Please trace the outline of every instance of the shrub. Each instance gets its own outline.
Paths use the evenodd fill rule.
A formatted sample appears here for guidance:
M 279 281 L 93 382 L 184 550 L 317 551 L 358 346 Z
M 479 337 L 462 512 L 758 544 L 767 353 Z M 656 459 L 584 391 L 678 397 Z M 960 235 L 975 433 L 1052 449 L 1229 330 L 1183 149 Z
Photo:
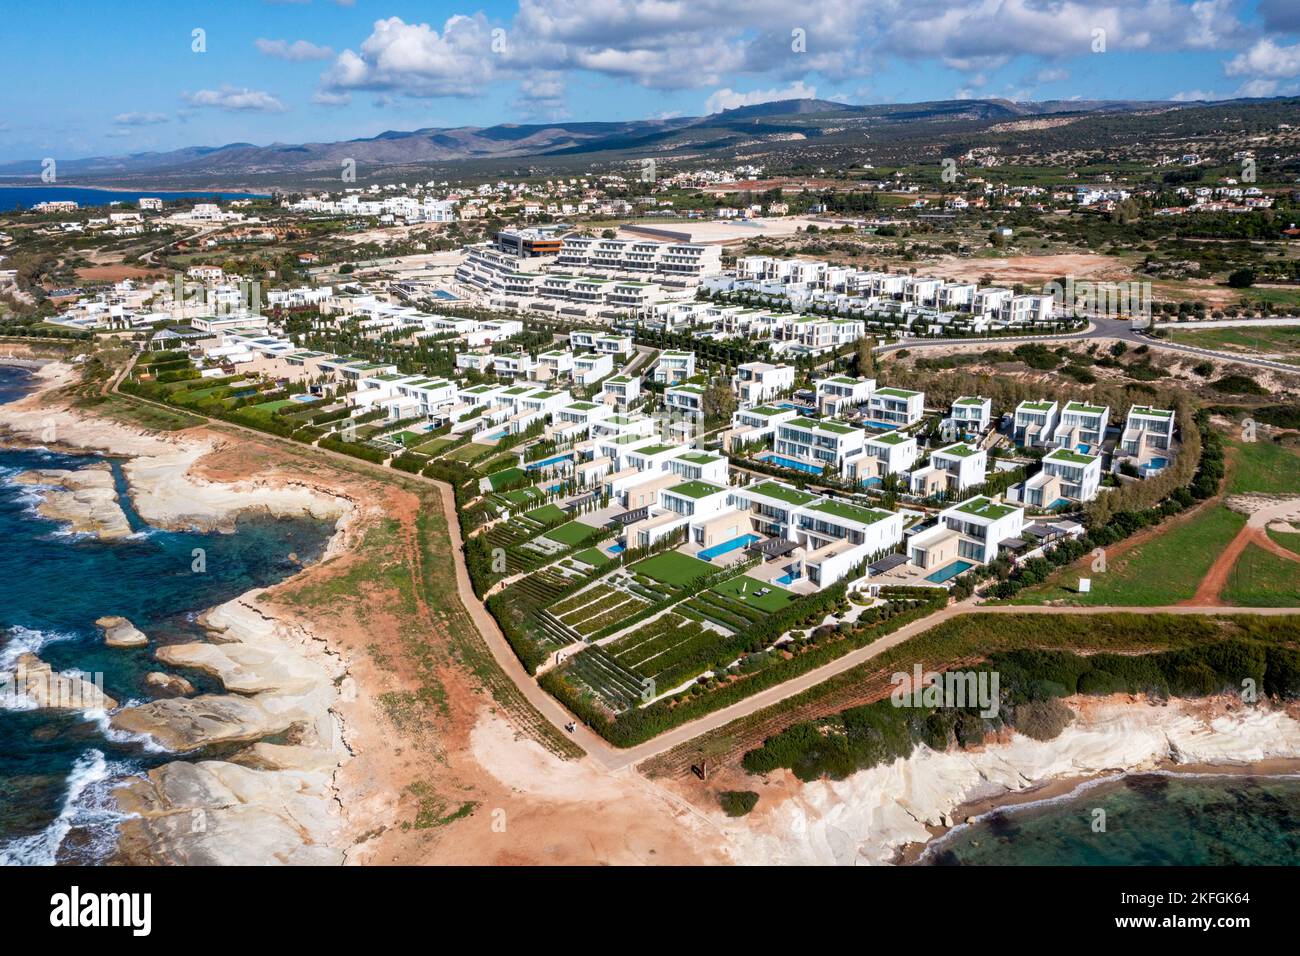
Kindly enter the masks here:
M 729 817 L 738 817 L 745 816 L 753 810 L 760 796 L 754 791 L 725 791 L 718 794 L 720 806 Z
M 1047 699 L 1030 701 L 1015 708 L 1014 725 L 1017 730 L 1032 739 L 1040 741 L 1048 741 L 1057 738 L 1073 718 L 1073 711 L 1058 698 Z

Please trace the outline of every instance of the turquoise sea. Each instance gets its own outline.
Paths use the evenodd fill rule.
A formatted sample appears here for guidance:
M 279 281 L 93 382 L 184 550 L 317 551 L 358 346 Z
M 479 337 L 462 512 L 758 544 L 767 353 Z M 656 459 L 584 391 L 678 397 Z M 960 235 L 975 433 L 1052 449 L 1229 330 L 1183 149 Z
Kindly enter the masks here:
M 929 846 L 920 863 L 931 865 L 1199 866 L 1300 865 L 1300 777 L 1160 773 L 1129 774 L 1083 785 L 1067 796 L 990 812 L 971 825 L 959 826 Z M 1093 829 L 1096 821 L 1104 821 L 1104 832 Z
M 33 468 L 78 468 L 105 459 L 0 447 L 0 672 L 11 672 L 20 653 L 31 650 L 59 671 L 73 669 L 89 674 L 102 673 L 105 691 L 120 702 L 149 700 L 144 678 L 149 671 L 169 670 L 153 658 L 154 646 L 191 639 L 198 634 L 194 616 L 249 589 L 281 581 L 321 555 L 333 526 L 317 520 L 252 517 L 239 521 L 233 534 L 165 531 L 146 525 L 132 508 L 116 461 L 120 495 L 135 533 L 131 538 L 110 542 L 69 534 L 58 524 L 36 515 L 33 489 L 11 482 L 15 474 Z M 98 862 L 113 850 L 116 816 L 109 794 L 114 782 L 175 757 L 108 728 L 104 715 L 25 710 L 19 700 L 0 701 L 0 864 Z M 106 649 L 94 619 L 109 614 L 125 616 L 151 638 L 150 648 Z M 14 400 L 28 388 L 29 372 L 0 365 L 0 403 Z M 206 573 L 192 571 L 192 551 L 198 547 L 206 551 Z M 205 676 L 181 671 L 200 691 L 216 689 Z

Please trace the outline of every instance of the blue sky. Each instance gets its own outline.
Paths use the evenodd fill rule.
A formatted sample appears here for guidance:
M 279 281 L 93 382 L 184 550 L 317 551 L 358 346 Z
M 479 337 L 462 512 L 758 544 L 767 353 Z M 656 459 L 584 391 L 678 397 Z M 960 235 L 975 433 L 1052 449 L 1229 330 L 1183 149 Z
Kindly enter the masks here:
M 769 99 L 811 96 L 856 103 L 901 102 L 974 96 L 1019 99 L 1191 99 L 1292 94 L 1300 88 L 1300 0 L 804 0 L 496 0 L 486 3 L 348 0 L 134 0 L 129 4 L 44 1 L 8 5 L 0 50 L 0 159 L 110 155 L 191 145 L 323 141 L 368 136 L 390 129 L 695 115 Z

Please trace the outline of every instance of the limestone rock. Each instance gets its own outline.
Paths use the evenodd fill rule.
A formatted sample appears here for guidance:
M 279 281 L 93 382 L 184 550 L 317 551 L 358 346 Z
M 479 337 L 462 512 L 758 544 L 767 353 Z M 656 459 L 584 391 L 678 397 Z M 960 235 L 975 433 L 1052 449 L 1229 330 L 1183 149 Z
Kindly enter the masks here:
M 33 654 L 25 653 L 20 656 L 8 691 L 31 700 L 41 709 L 76 711 L 111 710 L 119 706 L 115 700 L 103 692 L 102 687 L 91 681 L 78 676 L 55 673 L 50 665 L 42 661 Z
M 213 744 L 248 742 L 287 730 L 295 722 L 288 716 L 269 712 L 254 701 L 235 696 L 202 695 L 192 698 L 177 698 L 153 701 L 134 707 L 125 708 L 112 717 L 112 726 L 123 731 L 148 734 L 164 747 L 176 751 L 186 751 Z
M 106 647 L 123 648 L 144 646 L 148 644 L 148 637 L 136 628 L 128 619 L 120 616 L 105 616 L 97 619 L 95 624 L 103 630 Z
M 189 681 L 182 677 L 162 672 L 151 672 L 145 676 L 145 684 L 156 694 L 166 697 L 174 697 L 187 696 L 195 693 L 195 688 Z
M 69 525 L 74 532 L 92 534 L 102 539 L 122 538 L 132 534 L 132 529 L 120 505 L 113 475 L 109 466 L 104 463 L 74 470 L 42 469 L 24 472 L 14 477 L 16 483 L 41 486 L 41 502 L 36 509 L 42 516 Z

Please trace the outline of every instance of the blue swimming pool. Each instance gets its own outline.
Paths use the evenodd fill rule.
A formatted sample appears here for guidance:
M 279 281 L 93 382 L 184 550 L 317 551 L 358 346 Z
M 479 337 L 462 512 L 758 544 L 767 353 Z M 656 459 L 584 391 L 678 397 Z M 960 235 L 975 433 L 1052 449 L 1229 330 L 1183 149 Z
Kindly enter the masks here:
M 624 544 L 617 543 L 608 547 L 608 551 L 612 554 L 620 554 L 626 549 Z
M 529 471 L 541 469 L 558 463 L 571 461 L 569 455 L 558 455 L 539 461 L 526 464 L 525 469 Z
M 775 583 L 787 586 L 791 585 L 797 580 L 797 576 L 790 573 L 786 574 L 774 579 Z
M 824 471 L 824 467 L 813 465 L 783 456 L 772 453 L 761 457 L 761 460 L 769 462 L 788 469 L 797 470 L 812 474 L 821 475 Z
M 308 403 L 315 402 L 319 400 L 317 396 L 306 394 L 299 394 L 291 396 L 292 401 L 300 403 Z
M 1064 498 L 1058 498 L 1051 503 L 1048 507 L 1049 510 L 1055 509 L 1059 507 L 1067 507 L 1070 503 L 1068 499 Z
M 461 298 L 447 291 L 439 289 L 434 291 L 433 295 L 437 298 L 447 300 L 457 301 Z
M 746 534 L 700 551 L 697 556 L 701 559 L 710 561 L 717 557 L 748 546 L 760 540 L 760 536 L 755 534 Z
M 494 441 L 499 440 L 505 437 L 510 433 L 504 429 L 484 436 L 486 440 L 492 440 Z
M 938 584 L 943 583 L 969 569 L 974 566 L 972 562 L 963 561 L 959 560 L 948 566 L 932 574 L 927 576 L 925 580 Z
M 1090 446 L 1085 443 L 1081 443 L 1076 446 L 1077 451 L 1082 454 L 1090 454 Z

